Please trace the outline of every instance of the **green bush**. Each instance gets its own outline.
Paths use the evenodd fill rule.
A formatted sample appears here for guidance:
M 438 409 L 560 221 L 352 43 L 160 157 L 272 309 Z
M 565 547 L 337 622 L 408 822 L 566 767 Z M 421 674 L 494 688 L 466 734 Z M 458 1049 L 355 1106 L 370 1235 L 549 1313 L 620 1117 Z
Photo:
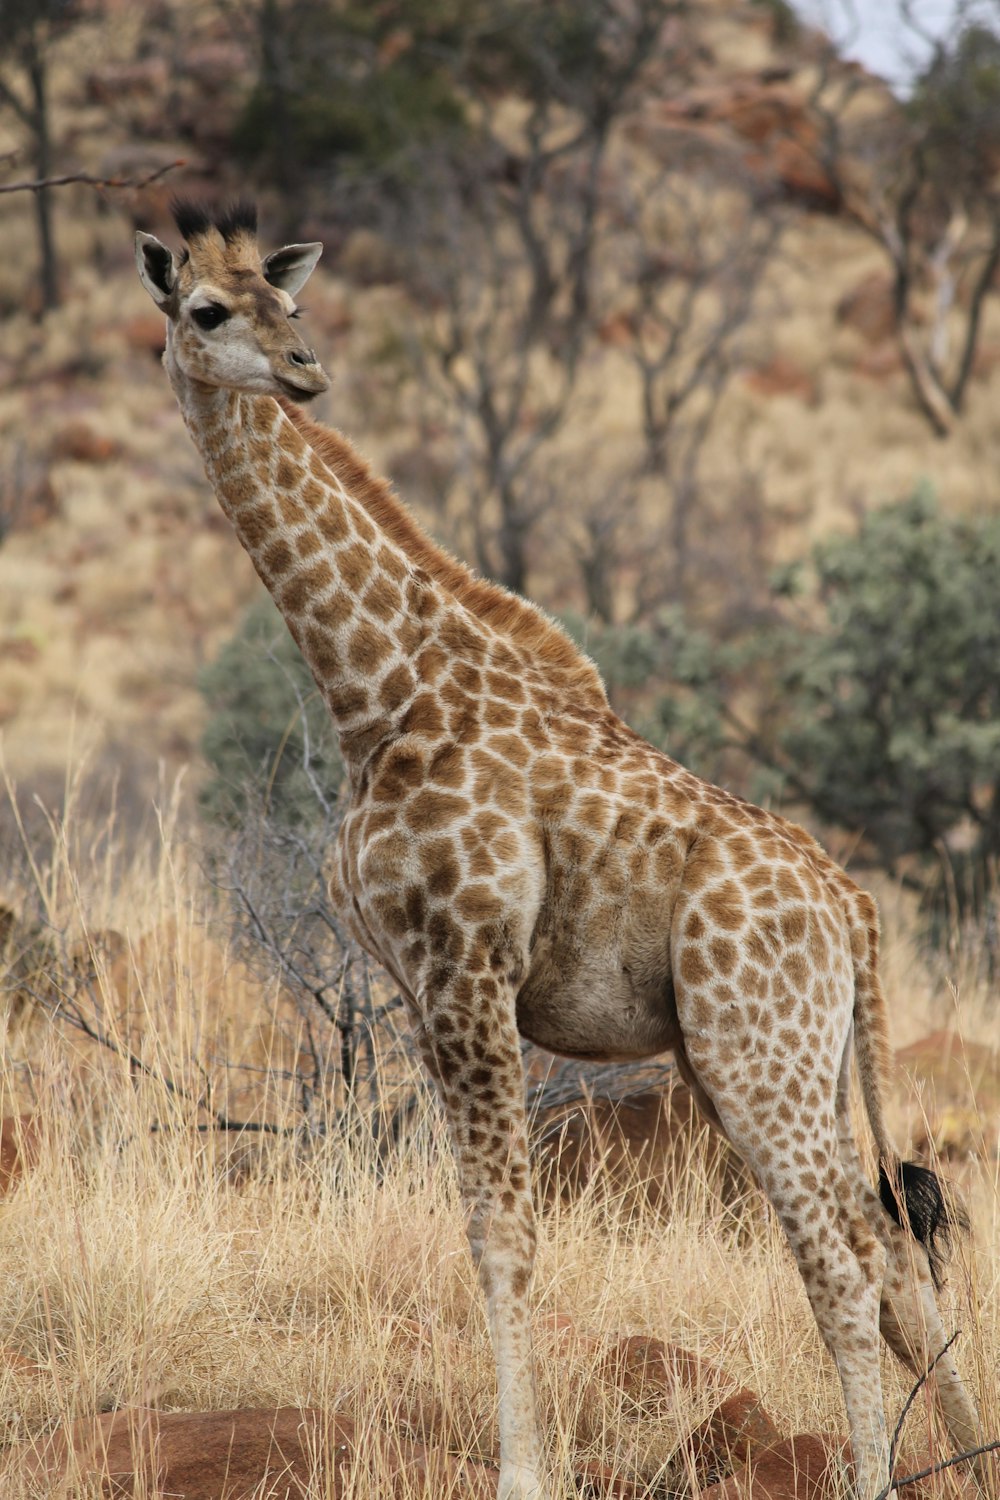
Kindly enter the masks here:
M 668 741 L 672 728 L 685 727 L 696 759 L 726 746 L 742 749 L 764 774 L 756 789 L 808 804 L 821 821 L 857 832 L 875 859 L 892 872 L 905 855 L 938 857 L 946 846 L 981 864 L 1000 855 L 1000 515 L 960 519 L 943 516 L 929 491 L 920 490 L 907 501 L 868 513 L 854 536 L 822 542 L 808 564 L 787 571 L 774 590 L 775 620 L 738 645 L 719 649 L 698 633 L 676 626 L 671 673 L 683 689 L 658 704 L 658 718 Z M 731 708 L 740 686 L 758 702 L 752 724 L 746 724 Z
M 782 679 L 795 710 L 781 736 L 783 751 L 804 771 L 813 804 L 822 817 L 865 834 L 890 868 L 901 854 L 939 854 L 943 842 L 965 824 L 966 842 L 980 858 L 1000 853 L 1000 521 L 997 516 L 962 521 L 943 516 L 926 491 L 901 504 L 869 514 L 855 537 L 825 544 L 814 553 L 817 598 L 823 613 L 822 628 L 801 638 Z
M 959 188 L 981 195 L 995 175 L 996 154 L 1000 140 L 1000 37 L 986 24 L 968 24 L 935 57 L 917 81 L 905 110 L 920 133 L 924 173 L 938 184 L 951 205 Z
M 302 657 L 271 600 L 265 595 L 249 609 L 236 635 L 200 675 L 199 686 L 210 713 L 202 739 L 202 753 L 211 770 L 198 796 L 202 812 L 211 821 L 237 828 L 251 809 L 258 810 L 262 802 L 269 818 L 288 828 L 308 827 L 318 821 L 324 804 L 335 804 L 343 773 L 334 725 Z
M 460 5 L 403 3 L 375 6 L 355 0 L 332 6 L 325 0 L 264 0 L 257 14 L 259 70 L 233 131 L 233 147 L 238 155 L 287 185 L 291 162 L 295 172 L 353 162 L 364 167 L 383 167 L 406 148 L 459 130 L 465 122 L 465 106 L 455 82 L 441 62 L 441 47 L 447 48 Z

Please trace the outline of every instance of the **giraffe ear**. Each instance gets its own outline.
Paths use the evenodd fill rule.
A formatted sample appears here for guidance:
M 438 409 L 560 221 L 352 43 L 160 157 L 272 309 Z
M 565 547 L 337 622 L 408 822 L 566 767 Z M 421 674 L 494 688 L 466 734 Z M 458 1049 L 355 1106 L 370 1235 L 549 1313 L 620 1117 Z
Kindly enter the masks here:
M 315 267 L 322 253 L 322 243 L 314 242 L 305 244 L 295 244 L 284 247 L 267 256 L 263 261 L 263 274 L 268 283 L 293 296 L 300 290 Z
M 176 286 L 176 264 L 172 252 L 152 235 L 138 231 L 135 237 L 135 253 L 140 280 L 158 307 L 165 311 L 173 296 Z

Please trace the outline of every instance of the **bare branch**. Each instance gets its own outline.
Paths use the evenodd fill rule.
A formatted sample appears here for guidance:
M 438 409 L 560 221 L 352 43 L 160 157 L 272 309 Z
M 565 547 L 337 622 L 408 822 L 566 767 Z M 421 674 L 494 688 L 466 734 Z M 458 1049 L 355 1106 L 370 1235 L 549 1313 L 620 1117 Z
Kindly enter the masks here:
M 120 177 L 102 178 L 82 172 L 78 172 L 9 184 L 0 185 L 0 194 L 27 192 L 38 193 L 53 188 L 71 184 L 81 184 L 100 189 L 144 189 L 170 172 L 186 164 L 185 159 L 177 159 L 144 176 L 129 178 Z

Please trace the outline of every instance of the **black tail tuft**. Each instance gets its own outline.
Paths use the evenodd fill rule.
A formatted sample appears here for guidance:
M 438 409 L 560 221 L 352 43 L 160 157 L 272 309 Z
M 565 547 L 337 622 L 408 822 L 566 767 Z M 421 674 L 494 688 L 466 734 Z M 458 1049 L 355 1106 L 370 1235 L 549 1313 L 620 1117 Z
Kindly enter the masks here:
M 968 1217 L 960 1207 L 949 1207 L 946 1203 L 939 1179 L 932 1171 L 912 1162 L 896 1162 L 893 1167 L 894 1183 L 883 1161 L 879 1164 L 879 1188 L 881 1201 L 888 1214 L 901 1227 L 907 1227 L 927 1251 L 932 1279 L 936 1288 L 941 1286 L 941 1273 L 946 1259 L 952 1231 L 969 1229 Z M 904 1226 L 903 1210 L 907 1221 Z

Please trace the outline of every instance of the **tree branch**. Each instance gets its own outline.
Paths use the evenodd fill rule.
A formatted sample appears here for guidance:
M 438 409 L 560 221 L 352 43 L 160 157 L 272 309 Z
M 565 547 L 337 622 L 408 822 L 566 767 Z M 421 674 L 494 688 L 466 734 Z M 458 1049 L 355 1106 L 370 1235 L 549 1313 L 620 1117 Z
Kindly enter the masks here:
M 39 193 L 50 188 L 79 183 L 99 189 L 122 189 L 129 188 L 144 189 L 171 171 L 185 165 L 185 159 L 178 159 L 142 177 L 125 178 L 121 177 L 102 178 L 82 172 L 0 185 L 0 194 L 23 192 Z

